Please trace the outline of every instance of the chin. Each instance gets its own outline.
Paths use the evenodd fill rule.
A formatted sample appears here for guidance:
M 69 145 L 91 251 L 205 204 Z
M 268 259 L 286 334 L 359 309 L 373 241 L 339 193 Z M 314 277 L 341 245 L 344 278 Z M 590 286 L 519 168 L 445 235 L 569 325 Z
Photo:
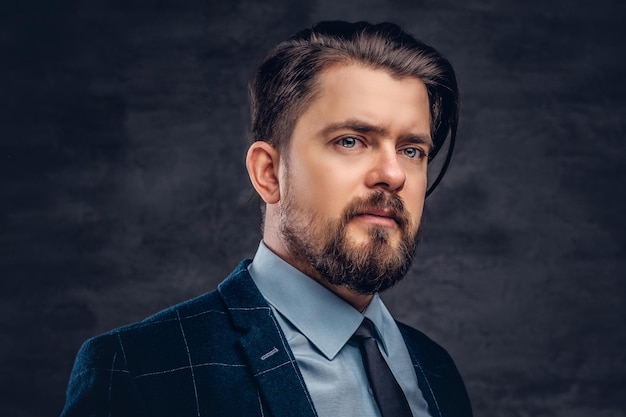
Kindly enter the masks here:
M 357 247 L 373 244 L 381 245 L 382 244 L 391 248 L 396 248 L 399 246 L 401 239 L 401 235 L 399 229 L 373 225 L 368 225 L 367 227 L 359 230 L 347 233 L 347 236 L 350 242 Z

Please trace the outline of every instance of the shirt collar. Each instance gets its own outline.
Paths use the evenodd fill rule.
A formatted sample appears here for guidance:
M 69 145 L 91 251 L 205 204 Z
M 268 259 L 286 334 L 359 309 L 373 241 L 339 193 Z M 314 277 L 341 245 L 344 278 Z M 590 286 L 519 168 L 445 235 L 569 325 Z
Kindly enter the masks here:
M 359 326 L 364 316 L 372 320 L 379 335 L 383 336 L 382 341 L 385 349 L 384 338 L 387 316 L 391 317 L 376 293 L 363 315 L 334 293 L 277 256 L 262 241 L 252 262 L 248 267 L 251 277 L 267 301 L 309 340 L 328 360 L 332 360 L 348 341 Z

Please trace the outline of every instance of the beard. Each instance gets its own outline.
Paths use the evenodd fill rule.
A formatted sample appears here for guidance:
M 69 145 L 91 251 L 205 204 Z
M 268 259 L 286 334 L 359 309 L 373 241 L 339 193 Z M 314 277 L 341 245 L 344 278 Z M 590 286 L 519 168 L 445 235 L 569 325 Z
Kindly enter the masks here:
M 418 224 L 413 226 L 400 196 L 377 191 L 366 197 L 356 198 L 349 203 L 339 219 L 319 219 L 312 213 L 297 208 L 288 187 L 284 202 L 280 212 L 280 230 L 290 252 L 303 272 L 335 286 L 343 286 L 361 295 L 369 295 L 389 289 L 400 281 L 406 274 L 412 263 L 418 241 Z M 379 210 L 391 210 L 401 235 L 395 248 L 390 241 L 395 231 L 386 227 L 374 225 L 368 226 L 366 243 L 356 243 L 347 236 L 347 224 L 357 216 L 372 209 Z

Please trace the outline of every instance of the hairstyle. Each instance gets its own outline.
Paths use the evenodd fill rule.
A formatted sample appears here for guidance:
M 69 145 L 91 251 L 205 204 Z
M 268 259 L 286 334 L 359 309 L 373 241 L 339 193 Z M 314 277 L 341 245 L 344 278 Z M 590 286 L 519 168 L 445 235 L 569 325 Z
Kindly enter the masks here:
M 383 69 L 396 78 L 411 77 L 417 78 L 424 82 L 428 92 L 431 120 L 431 136 L 434 146 L 429 158 L 434 158 L 450 133 L 451 138 L 447 158 L 441 173 L 431 188 L 431 192 L 444 174 L 450 159 L 458 122 L 459 96 L 455 73 L 449 61 L 433 48 L 416 39 L 392 23 L 371 24 L 366 22 L 351 23 L 338 21 L 321 22 L 296 34 L 273 48 L 262 63 L 250 85 L 251 124 L 253 141 L 266 141 L 281 151 L 286 150 L 297 119 L 315 98 L 318 92 L 317 83 L 321 72 L 332 64 L 341 63 L 364 65 L 373 69 Z

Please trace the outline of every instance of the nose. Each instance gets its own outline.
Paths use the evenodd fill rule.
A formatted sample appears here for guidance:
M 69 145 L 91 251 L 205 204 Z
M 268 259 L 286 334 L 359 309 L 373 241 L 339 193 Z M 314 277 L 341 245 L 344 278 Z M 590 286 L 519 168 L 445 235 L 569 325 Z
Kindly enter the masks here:
M 372 165 L 368 173 L 367 182 L 368 187 L 373 188 L 380 188 L 386 191 L 393 192 L 398 192 L 403 188 L 406 180 L 406 173 L 400 162 L 395 146 L 388 149 L 379 148 L 372 160 Z

